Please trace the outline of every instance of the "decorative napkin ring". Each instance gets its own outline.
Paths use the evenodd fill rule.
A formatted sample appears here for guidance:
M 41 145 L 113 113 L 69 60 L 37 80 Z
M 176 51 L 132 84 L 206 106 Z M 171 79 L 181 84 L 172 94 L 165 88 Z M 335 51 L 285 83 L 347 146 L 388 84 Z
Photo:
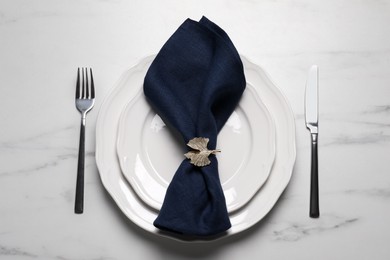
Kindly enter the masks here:
M 211 154 L 215 154 L 219 152 L 221 152 L 221 150 L 209 150 L 207 147 L 208 141 L 209 143 L 209 138 L 199 137 L 195 137 L 188 142 L 186 145 L 197 151 L 190 151 L 183 155 L 187 158 L 191 160 L 190 163 L 195 165 L 196 166 L 201 167 L 209 165 L 212 162 L 207 157 Z

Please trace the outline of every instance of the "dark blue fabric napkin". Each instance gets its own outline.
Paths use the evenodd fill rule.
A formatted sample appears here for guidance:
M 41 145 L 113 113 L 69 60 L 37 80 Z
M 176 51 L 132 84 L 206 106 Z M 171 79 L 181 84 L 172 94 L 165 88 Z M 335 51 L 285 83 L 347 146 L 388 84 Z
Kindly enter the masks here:
M 202 137 L 209 138 L 208 149 L 216 149 L 217 135 L 235 108 L 241 97 L 246 85 L 242 62 L 236 49 L 226 33 L 220 27 L 204 17 L 198 22 L 188 19 L 183 23 L 164 45 L 152 63 L 145 77 L 144 84 L 144 92 L 151 105 L 169 127 L 173 128 L 180 133 L 185 143 L 195 137 Z M 219 177 L 217 160 L 214 154 L 209 156 L 211 164 L 203 167 L 193 166 L 188 159 L 184 159 L 178 168 L 169 186 L 160 212 L 154 224 L 157 228 L 182 234 L 200 236 L 216 235 L 227 230 L 231 227 L 224 196 Z M 169 151 L 162 151 L 162 156 Z

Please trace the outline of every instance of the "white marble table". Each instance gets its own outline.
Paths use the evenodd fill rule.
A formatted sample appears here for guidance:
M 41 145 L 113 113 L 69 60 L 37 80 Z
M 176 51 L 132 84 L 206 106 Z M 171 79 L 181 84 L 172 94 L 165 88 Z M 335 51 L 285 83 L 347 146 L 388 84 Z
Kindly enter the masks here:
M 0 5 L 0 191 L 0 259 L 224 259 L 324 259 L 390 259 L 390 152 L 390 35 L 388 29 L 390 22 L 390 0 L 367 1 L 332 0 L 328 1 L 295 0 L 291 1 L 256 0 L 236 1 L 181 1 L 65 0 L 1 0 Z M 294 111 L 297 131 L 297 159 L 290 185 L 269 215 L 252 229 L 231 238 L 205 244 L 184 244 L 150 235 L 130 222 L 121 212 L 102 186 L 94 158 L 96 116 L 102 101 L 122 72 L 143 57 L 155 53 L 185 18 L 199 19 L 203 14 L 226 30 L 240 52 L 265 68 L 287 97 Z M 308 218 L 310 155 L 310 138 L 303 121 L 303 101 L 307 69 L 315 62 L 320 68 L 320 108 L 321 126 L 319 144 L 321 204 L 321 219 Z M 75 73 L 78 66 L 93 66 L 97 95 L 96 108 L 88 115 L 86 173 L 85 210 L 84 215 L 75 215 L 73 211 L 78 145 L 79 115 L 74 106 Z

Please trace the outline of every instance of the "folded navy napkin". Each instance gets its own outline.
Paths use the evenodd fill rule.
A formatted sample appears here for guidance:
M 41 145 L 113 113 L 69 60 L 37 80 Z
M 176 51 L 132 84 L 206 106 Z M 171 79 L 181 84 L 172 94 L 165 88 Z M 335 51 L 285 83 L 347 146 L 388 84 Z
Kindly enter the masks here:
M 220 27 L 204 17 L 198 22 L 188 19 L 183 23 L 164 45 L 152 63 L 145 77 L 144 84 L 144 92 L 151 105 L 167 125 L 179 132 L 185 143 L 196 137 L 209 138 L 208 149 L 216 149 L 217 135 L 235 108 L 241 97 L 246 85 L 242 62 L 236 49 L 226 33 Z M 209 155 L 210 164 L 203 167 L 194 166 L 188 159 L 184 159 L 178 168 L 167 190 L 163 204 L 158 216 L 154 223 L 157 228 L 187 235 L 204 236 L 215 235 L 228 230 L 231 226 L 219 177 L 217 160 L 215 155 Z M 162 156 L 169 151 L 162 151 Z

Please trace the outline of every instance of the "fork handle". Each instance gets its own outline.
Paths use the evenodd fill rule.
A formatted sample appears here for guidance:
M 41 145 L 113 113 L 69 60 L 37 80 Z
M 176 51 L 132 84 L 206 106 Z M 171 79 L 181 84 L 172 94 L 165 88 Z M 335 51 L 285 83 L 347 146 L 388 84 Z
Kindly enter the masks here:
M 84 176 L 85 154 L 85 117 L 82 117 L 80 131 L 79 152 L 78 158 L 77 179 L 76 187 L 75 206 L 75 213 L 80 214 L 84 213 L 83 212 L 84 198 Z
M 318 147 L 317 143 L 318 134 L 314 133 L 311 134 L 312 138 L 311 160 L 311 178 L 310 199 L 310 217 L 313 218 L 318 218 L 320 214 L 319 209 L 319 195 L 318 174 Z

